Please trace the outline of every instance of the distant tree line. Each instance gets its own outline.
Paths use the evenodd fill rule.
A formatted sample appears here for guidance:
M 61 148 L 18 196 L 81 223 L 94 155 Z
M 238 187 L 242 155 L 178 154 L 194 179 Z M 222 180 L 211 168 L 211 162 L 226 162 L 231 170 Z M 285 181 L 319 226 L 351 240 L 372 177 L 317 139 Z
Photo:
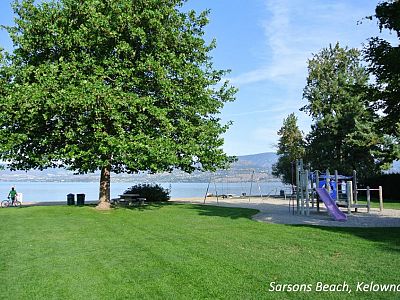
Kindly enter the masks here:
M 308 61 L 308 72 L 307 83 L 303 92 L 303 98 L 308 102 L 300 110 L 311 116 L 313 122 L 310 132 L 305 136 L 297 125 L 297 119 L 294 113 L 287 117 L 278 133 L 280 137 L 277 151 L 280 156 L 273 170 L 274 175 L 281 176 L 285 184 L 294 181 L 291 176 L 294 160 L 301 158 L 314 169 L 323 170 L 327 168 L 338 170 L 341 174 L 351 174 L 351 170 L 356 170 L 361 180 L 380 174 L 383 170 L 389 168 L 394 160 L 400 159 L 400 47 L 378 37 L 372 37 L 361 51 L 344 47 L 337 43 L 321 50 Z M 380 30 L 387 29 L 396 34 L 400 42 L 400 1 L 386 1 L 377 5 L 374 16 L 365 17 L 370 20 L 377 19 Z

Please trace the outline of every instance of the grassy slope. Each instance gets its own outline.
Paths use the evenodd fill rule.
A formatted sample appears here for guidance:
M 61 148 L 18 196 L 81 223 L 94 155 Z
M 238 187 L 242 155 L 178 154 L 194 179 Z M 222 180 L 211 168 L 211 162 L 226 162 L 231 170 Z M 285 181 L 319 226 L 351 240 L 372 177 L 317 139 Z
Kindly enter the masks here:
M 318 293 L 268 293 L 269 282 L 315 284 L 319 281 L 330 283 L 340 283 L 346 280 L 352 287 L 358 281 L 373 281 L 381 283 L 399 283 L 400 273 L 400 228 L 390 229 L 342 229 L 276 225 L 259 223 L 249 220 L 255 210 L 185 205 L 150 206 L 145 209 L 118 209 L 110 212 L 100 213 L 89 207 L 40 207 L 0 209 L 3 230 L 0 234 L 0 275 L 3 287 L 0 291 L 0 299 L 120 299 L 124 298 L 175 299 L 223 298 L 228 299 L 306 299 L 310 297 L 325 299 L 361 298 L 388 299 L 398 297 L 399 293 Z

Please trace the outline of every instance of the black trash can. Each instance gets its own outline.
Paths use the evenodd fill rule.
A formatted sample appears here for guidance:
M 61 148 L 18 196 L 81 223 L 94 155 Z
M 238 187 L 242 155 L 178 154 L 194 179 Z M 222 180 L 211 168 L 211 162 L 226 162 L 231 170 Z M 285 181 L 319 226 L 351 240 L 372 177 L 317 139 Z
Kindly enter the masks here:
M 280 196 L 283 197 L 285 196 L 285 191 L 284 190 L 280 190 Z
M 83 206 L 85 201 L 85 194 L 77 194 L 77 205 L 79 206 Z
M 67 197 L 67 205 L 75 205 L 75 195 L 73 194 L 68 194 Z

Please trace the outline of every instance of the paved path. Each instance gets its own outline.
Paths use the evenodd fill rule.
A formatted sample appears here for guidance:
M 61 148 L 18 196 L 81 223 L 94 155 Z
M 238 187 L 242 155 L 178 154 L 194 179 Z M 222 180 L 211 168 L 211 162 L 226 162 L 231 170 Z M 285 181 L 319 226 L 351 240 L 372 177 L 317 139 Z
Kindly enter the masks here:
M 321 209 L 319 213 L 314 209 L 310 211 L 310 216 L 294 215 L 289 211 L 288 200 L 273 198 L 252 198 L 249 203 L 248 198 L 244 199 L 233 198 L 223 199 L 219 199 L 218 204 L 215 198 L 207 198 L 206 205 L 216 205 L 228 207 L 237 207 L 257 209 L 259 213 L 253 216 L 254 220 L 267 223 L 286 224 L 294 224 L 313 225 L 335 227 L 400 227 L 400 210 L 384 209 L 383 212 L 379 212 L 379 209 L 371 209 L 370 214 L 366 213 L 366 209 L 358 208 L 359 212 L 348 215 L 348 220 L 344 222 L 340 222 L 332 220 L 325 209 L 323 204 L 320 205 Z M 203 204 L 204 199 L 196 198 L 174 199 L 172 200 L 179 203 L 184 203 Z

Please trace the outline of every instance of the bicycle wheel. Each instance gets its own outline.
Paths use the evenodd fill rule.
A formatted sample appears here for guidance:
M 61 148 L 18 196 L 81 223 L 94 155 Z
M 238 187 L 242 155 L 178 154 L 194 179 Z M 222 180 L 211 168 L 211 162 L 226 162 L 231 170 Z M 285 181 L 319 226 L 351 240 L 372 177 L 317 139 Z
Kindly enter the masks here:
M 5 208 L 9 206 L 10 205 L 10 201 L 6 200 L 3 200 L 1 203 L 1 207 L 4 207 Z
M 15 200 L 13 204 L 13 206 L 17 207 L 21 207 L 21 205 L 22 205 L 20 201 L 16 200 Z

